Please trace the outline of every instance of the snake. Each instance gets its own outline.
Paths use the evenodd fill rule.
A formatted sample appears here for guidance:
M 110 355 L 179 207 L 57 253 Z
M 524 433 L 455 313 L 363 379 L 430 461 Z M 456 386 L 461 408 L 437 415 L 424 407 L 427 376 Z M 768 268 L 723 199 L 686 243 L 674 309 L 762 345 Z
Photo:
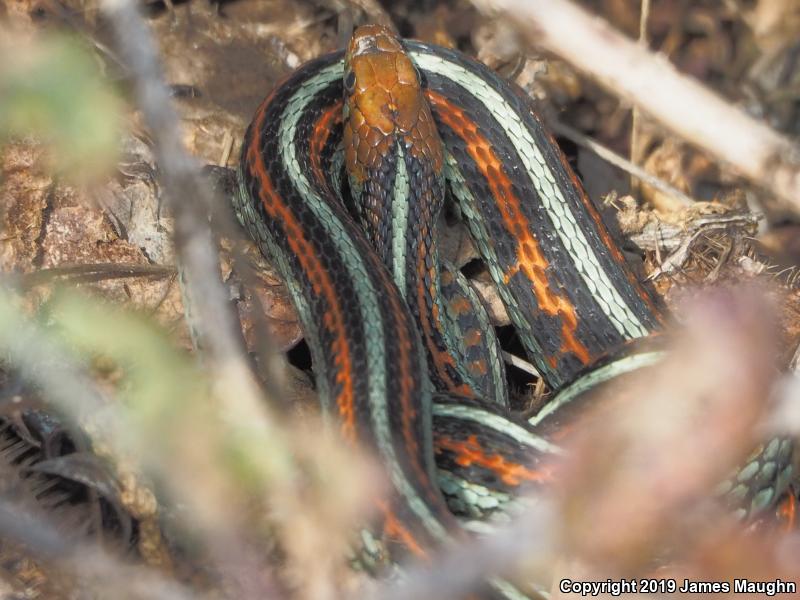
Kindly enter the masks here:
M 311 60 L 281 80 L 258 107 L 243 139 L 234 209 L 244 227 L 287 284 L 308 344 L 323 410 L 346 442 L 374 453 L 385 467 L 393 494 L 377 502 L 380 521 L 364 542 L 393 561 L 430 559 L 439 547 L 468 538 L 471 517 L 504 510 L 522 487 L 550 484 L 557 470 L 559 428 L 582 398 L 602 383 L 658 363 L 665 353 L 658 341 L 667 320 L 662 309 L 634 274 L 605 224 L 523 90 L 462 52 L 400 37 L 379 25 L 358 28 L 348 47 Z M 553 391 L 553 400 L 527 422 L 506 409 L 502 388 L 478 381 L 477 371 L 458 365 L 470 349 L 453 341 L 454 311 L 448 316 L 441 290 L 452 282 L 436 256 L 436 226 L 445 186 L 455 200 L 527 355 Z M 771 506 L 791 476 L 789 440 L 774 440 L 741 471 L 729 488 L 748 515 Z M 525 598 L 532 592 L 497 578 L 489 580 L 480 597 Z M 501 397 L 484 398 L 487 388 Z M 349 194 L 341 193 L 348 178 Z M 493 340 L 481 344 L 491 351 Z

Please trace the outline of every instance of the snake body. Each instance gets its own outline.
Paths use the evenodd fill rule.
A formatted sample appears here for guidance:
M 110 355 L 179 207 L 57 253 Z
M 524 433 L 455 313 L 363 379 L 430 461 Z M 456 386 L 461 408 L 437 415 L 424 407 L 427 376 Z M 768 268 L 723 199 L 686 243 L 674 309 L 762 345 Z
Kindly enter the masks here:
M 392 555 L 428 558 L 432 550 L 465 534 L 450 508 L 475 517 L 477 496 L 486 507 L 500 506 L 523 485 L 540 485 L 552 479 L 551 459 L 561 453 L 548 434 L 566 407 L 601 382 L 656 363 L 662 352 L 635 341 L 657 332 L 664 322 L 656 304 L 629 269 L 593 205 L 521 90 L 462 53 L 419 42 L 398 39 L 382 28 L 370 27 L 357 31 L 347 61 L 340 50 L 310 61 L 284 79 L 260 105 L 244 138 L 235 206 L 238 216 L 265 255 L 275 263 L 290 290 L 310 348 L 320 396 L 327 414 L 333 415 L 344 440 L 373 450 L 384 464 L 394 492 L 390 500 L 379 502 L 382 521 L 378 537 Z M 552 406 L 526 424 L 506 413 L 502 401 L 487 402 L 458 357 L 439 320 L 443 307 L 435 248 L 435 218 L 446 178 L 530 359 L 556 394 Z M 405 117 L 402 103 L 374 97 L 343 109 L 359 82 L 350 77 L 363 55 L 385 54 L 369 61 L 375 78 L 419 88 L 430 107 L 410 118 L 419 128 L 382 138 L 365 127 L 374 109 L 392 128 Z M 367 188 L 382 188 L 364 204 L 349 208 L 339 196 L 341 161 L 348 162 L 354 199 Z M 520 598 L 523 592 L 504 581 L 491 581 L 485 596 Z M 423 224 L 416 234 L 409 233 L 405 221 Z M 394 66 L 396 72 L 384 76 L 380 60 Z M 387 160 L 372 162 L 373 153 Z

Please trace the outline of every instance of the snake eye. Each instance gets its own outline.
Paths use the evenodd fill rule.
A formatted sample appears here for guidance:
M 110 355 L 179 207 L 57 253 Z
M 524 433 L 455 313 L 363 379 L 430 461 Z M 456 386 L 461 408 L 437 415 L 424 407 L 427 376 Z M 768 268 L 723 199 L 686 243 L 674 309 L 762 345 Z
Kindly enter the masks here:
M 354 71 L 348 71 L 345 76 L 344 81 L 344 89 L 348 94 L 352 94 L 354 90 L 356 81 L 356 77 Z

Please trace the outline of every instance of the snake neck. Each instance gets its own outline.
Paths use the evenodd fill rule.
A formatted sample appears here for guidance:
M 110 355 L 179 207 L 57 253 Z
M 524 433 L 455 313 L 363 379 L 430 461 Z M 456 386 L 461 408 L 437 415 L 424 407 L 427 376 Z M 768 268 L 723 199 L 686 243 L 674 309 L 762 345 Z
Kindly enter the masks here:
M 431 379 L 437 390 L 473 397 L 477 394 L 458 354 L 457 344 L 447 322 L 441 292 L 439 254 L 437 244 L 437 224 L 444 202 L 444 150 L 415 69 L 398 39 L 387 32 L 375 33 L 371 28 L 367 34 L 355 33 L 345 58 L 344 85 L 344 123 L 343 144 L 349 183 L 357 214 L 366 236 L 392 275 L 416 322 L 425 347 Z

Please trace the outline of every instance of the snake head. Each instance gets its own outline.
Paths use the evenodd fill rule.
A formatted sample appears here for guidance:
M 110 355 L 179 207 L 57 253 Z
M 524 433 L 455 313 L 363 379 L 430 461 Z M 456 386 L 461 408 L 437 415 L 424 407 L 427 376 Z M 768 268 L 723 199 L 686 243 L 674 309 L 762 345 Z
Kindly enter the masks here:
M 422 89 L 416 67 L 406 53 L 400 39 L 388 28 L 378 25 L 367 25 L 356 29 L 347 49 L 343 82 L 346 120 L 344 135 L 346 163 L 351 179 L 355 177 L 358 183 L 363 184 L 369 174 L 381 172 L 381 162 L 393 154 L 398 142 L 417 155 L 424 154 L 436 171 L 441 171 L 443 149 Z

